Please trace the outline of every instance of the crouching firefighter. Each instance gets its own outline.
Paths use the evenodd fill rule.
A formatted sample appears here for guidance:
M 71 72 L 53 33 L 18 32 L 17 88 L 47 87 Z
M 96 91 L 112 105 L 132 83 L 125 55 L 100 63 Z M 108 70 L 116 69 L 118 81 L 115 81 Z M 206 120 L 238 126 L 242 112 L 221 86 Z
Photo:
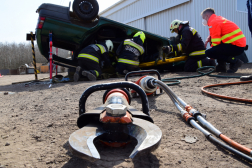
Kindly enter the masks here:
M 168 54 L 168 53 L 173 52 L 175 53 L 182 52 L 189 56 L 186 62 L 184 67 L 184 71 L 189 72 L 194 72 L 199 68 L 203 66 L 215 66 L 215 61 L 210 59 L 206 58 L 205 52 L 205 48 L 204 43 L 198 32 L 193 28 L 189 26 L 189 21 L 185 21 L 175 20 L 171 22 L 170 30 L 173 34 L 174 32 L 178 34 L 180 38 L 180 43 L 176 45 L 165 46 L 163 47 L 163 51 Z
M 76 71 L 74 75 L 74 80 L 75 82 L 79 80 L 80 76 L 80 75 L 85 76 L 89 79 L 89 80 L 94 81 L 101 75 L 102 71 L 99 64 L 99 63 L 102 58 L 105 62 L 105 64 L 111 65 L 111 63 L 109 59 L 109 56 L 108 52 L 112 52 L 113 48 L 113 44 L 111 40 L 106 40 L 105 42 L 98 44 L 92 44 L 88 46 L 81 50 L 78 56 L 78 62 L 79 66 L 76 69 Z
M 116 53 L 118 56 L 118 62 L 116 66 L 116 70 L 118 74 L 124 75 L 130 71 L 135 71 L 139 70 L 139 56 L 145 53 L 143 46 L 145 39 L 146 38 L 144 33 L 142 31 L 138 31 L 133 37 L 133 39 L 127 39 L 122 42 L 119 46 L 116 52 Z

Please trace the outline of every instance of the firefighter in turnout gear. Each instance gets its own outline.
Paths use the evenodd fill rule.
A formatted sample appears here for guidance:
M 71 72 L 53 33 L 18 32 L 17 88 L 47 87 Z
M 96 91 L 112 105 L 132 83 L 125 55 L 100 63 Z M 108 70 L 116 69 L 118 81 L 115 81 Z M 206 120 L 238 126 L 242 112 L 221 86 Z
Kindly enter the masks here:
M 207 50 L 206 51 L 206 55 L 210 58 L 217 59 L 218 64 L 216 68 L 216 71 L 221 72 L 226 72 L 226 62 L 230 62 L 230 66 L 227 72 L 230 73 L 235 73 L 242 64 L 243 62 L 239 59 L 235 57 L 238 56 L 243 53 L 246 46 L 246 38 L 240 28 L 234 23 L 221 16 L 219 16 L 215 15 L 215 11 L 211 8 L 207 8 L 201 13 L 202 17 L 202 22 L 204 26 L 208 26 L 210 34 L 205 43 L 205 47 L 210 41 L 211 43 L 211 48 Z
M 76 71 L 74 75 L 74 80 L 75 82 L 79 80 L 80 76 L 81 75 L 86 76 L 89 80 L 94 81 L 101 75 L 102 71 L 99 64 L 100 60 L 104 60 L 106 65 L 111 65 L 111 63 L 109 59 L 109 52 L 112 52 L 113 48 L 113 44 L 111 40 L 106 40 L 105 42 L 98 44 L 92 44 L 88 46 L 81 50 L 78 56 L 78 62 L 79 66 L 76 69 Z
M 143 46 L 145 39 L 146 38 L 144 33 L 142 31 L 138 31 L 133 37 L 133 39 L 127 39 L 122 42 L 119 46 L 116 52 L 119 58 L 118 57 L 118 62 L 116 66 L 116 70 L 118 74 L 123 75 L 130 71 L 136 71 L 140 69 L 139 66 L 139 56 L 143 54 L 144 54 L 145 50 L 144 50 Z
M 204 43 L 201 38 L 198 32 L 193 28 L 189 26 L 189 21 L 185 21 L 175 20 L 171 22 L 170 31 L 173 33 L 177 33 L 180 38 L 180 43 L 176 45 L 165 46 L 163 47 L 163 51 L 168 54 L 168 53 L 173 52 L 175 53 L 182 52 L 189 56 L 185 63 L 184 70 L 187 72 L 194 72 L 199 68 L 203 66 L 215 66 L 215 64 L 214 60 L 213 60 L 206 58 L 205 52 L 205 48 Z

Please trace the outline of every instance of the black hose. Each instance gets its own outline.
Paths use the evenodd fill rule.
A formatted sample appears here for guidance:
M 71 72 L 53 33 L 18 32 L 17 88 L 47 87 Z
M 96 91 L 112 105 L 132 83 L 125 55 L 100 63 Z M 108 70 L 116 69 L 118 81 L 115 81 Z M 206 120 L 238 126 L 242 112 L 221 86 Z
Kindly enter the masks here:
M 240 78 L 240 76 L 232 76 L 216 75 L 212 75 L 211 72 L 212 74 L 215 70 L 215 67 L 213 66 L 203 66 L 205 67 L 198 68 L 197 71 L 199 74 L 199 75 L 186 76 L 182 77 L 178 77 L 170 78 L 162 79 L 163 82 L 174 82 L 172 83 L 167 83 L 166 85 L 170 86 L 172 85 L 176 85 L 182 83 L 178 80 L 181 79 L 194 78 L 203 76 L 207 75 L 211 77 L 224 78 Z M 204 70 L 206 69 L 211 69 L 207 72 L 203 72 L 200 70 Z
M 208 139 L 214 143 L 218 144 L 219 145 L 225 149 L 233 153 L 246 160 L 250 162 L 251 164 L 252 162 L 252 158 L 249 156 L 231 147 L 215 138 L 211 135 L 207 137 Z
M 130 88 L 136 91 L 139 95 L 141 99 L 142 103 L 142 107 L 143 113 L 149 116 L 149 105 L 147 97 L 145 93 L 140 86 L 134 83 L 130 82 L 117 82 L 113 83 L 109 83 L 101 84 L 94 85 L 86 89 L 83 93 L 79 101 L 79 115 L 80 115 L 86 112 L 85 105 L 86 101 L 89 96 L 90 95 L 94 92 L 101 90 L 105 90 L 119 88 Z

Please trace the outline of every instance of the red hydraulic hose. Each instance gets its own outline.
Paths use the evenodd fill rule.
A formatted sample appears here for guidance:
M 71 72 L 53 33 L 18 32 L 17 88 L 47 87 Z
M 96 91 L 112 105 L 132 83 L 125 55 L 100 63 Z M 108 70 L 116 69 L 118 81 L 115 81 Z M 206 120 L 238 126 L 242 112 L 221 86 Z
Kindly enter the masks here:
M 219 137 L 224 141 L 233 147 L 248 155 L 251 155 L 252 157 L 252 150 L 236 142 L 220 132 L 216 128 L 212 127 L 212 128 L 209 127 L 209 123 L 208 126 L 205 126 L 209 128 L 208 129 L 214 130 L 214 129 L 218 131 L 216 131 L 212 132 L 218 137 Z M 190 115 L 198 119 L 198 117 L 196 117 L 200 114 L 196 112 L 199 112 L 193 108 L 191 107 L 193 106 L 187 105 L 185 108 L 185 109 L 188 113 Z
M 219 86 L 233 85 L 242 84 L 252 83 L 252 79 L 251 81 L 236 82 L 230 83 L 224 83 L 218 84 L 208 85 L 201 88 L 201 91 L 209 95 L 224 99 L 238 101 L 252 103 L 252 99 L 236 98 L 238 97 L 231 97 L 223 95 L 216 94 L 205 90 L 205 88 L 207 88 Z

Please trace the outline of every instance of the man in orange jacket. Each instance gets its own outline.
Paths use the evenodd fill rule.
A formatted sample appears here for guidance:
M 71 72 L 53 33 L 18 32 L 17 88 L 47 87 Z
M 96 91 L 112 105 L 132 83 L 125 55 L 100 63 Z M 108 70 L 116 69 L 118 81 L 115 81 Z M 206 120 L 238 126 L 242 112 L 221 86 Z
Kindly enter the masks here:
M 207 8 L 201 13 L 203 20 L 202 22 L 204 26 L 209 26 L 210 35 L 207 39 L 205 43 L 205 47 L 207 46 L 208 42 L 211 42 L 211 47 L 213 48 L 207 49 L 205 53 L 207 57 L 215 59 L 217 59 L 218 64 L 216 68 L 216 71 L 221 72 L 226 72 L 226 62 L 230 62 L 230 66 L 227 72 L 230 73 L 235 73 L 242 64 L 243 62 L 237 58 L 235 57 L 243 53 L 246 45 L 246 39 L 240 28 L 234 23 L 221 16 L 219 16 L 215 15 L 215 11 L 211 8 Z

